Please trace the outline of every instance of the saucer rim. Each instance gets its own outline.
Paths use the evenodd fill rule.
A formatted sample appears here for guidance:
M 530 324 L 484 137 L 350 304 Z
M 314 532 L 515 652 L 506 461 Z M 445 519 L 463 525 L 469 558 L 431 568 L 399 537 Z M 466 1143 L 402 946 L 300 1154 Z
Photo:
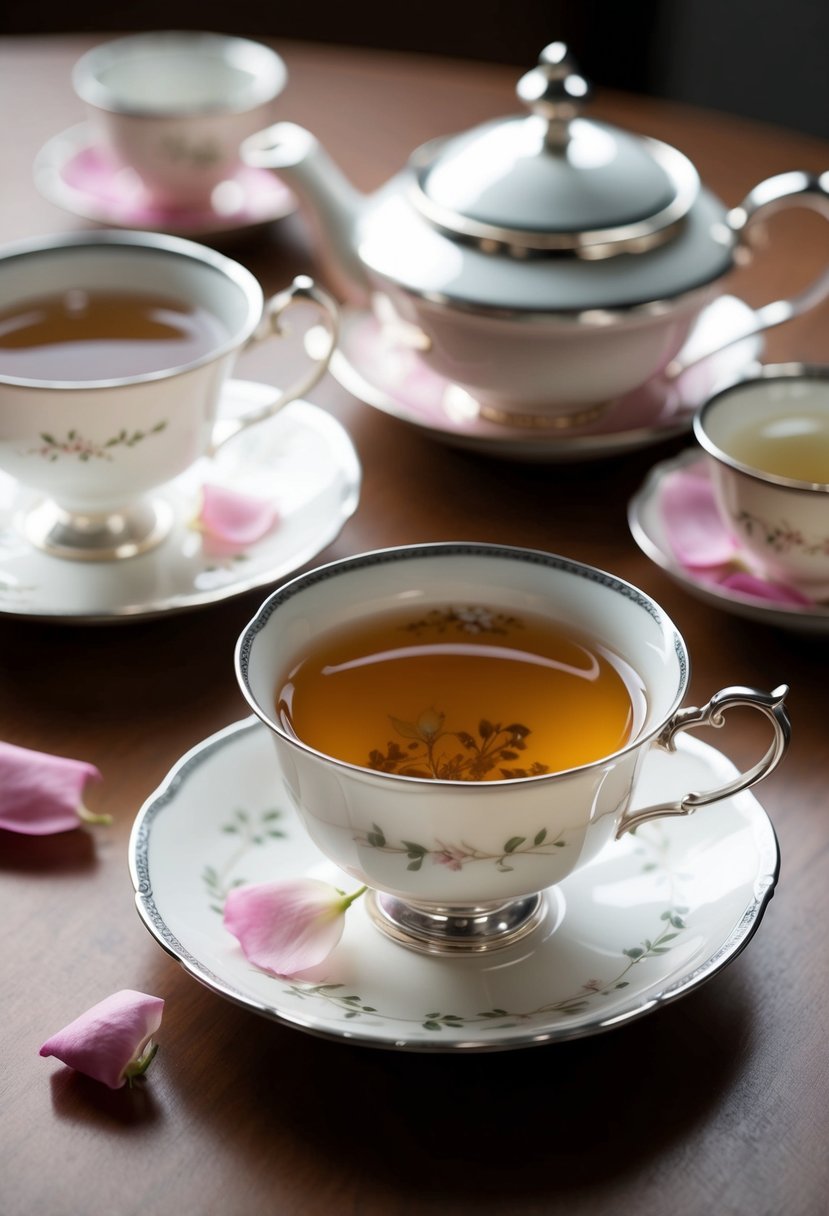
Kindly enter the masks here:
M 663 547 L 646 526 L 645 515 L 649 507 L 657 511 L 656 496 L 665 477 L 672 473 L 704 462 L 705 455 L 701 449 L 687 448 L 677 455 L 654 465 L 628 504 L 627 519 L 631 535 L 644 554 L 686 591 L 710 605 L 753 620 L 773 621 L 789 627 L 829 631 L 829 606 L 765 601 L 716 584 L 699 581 Z
M 739 795 L 744 806 L 751 807 L 752 820 L 763 829 L 766 838 L 758 845 L 758 865 L 752 880 L 752 897 L 729 933 L 705 959 L 655 993 L 641 996 L 636 1006 L 582 1025 L 530 1031 L 494 1042 L 478 1041 L 467 1038 L 434 1040 L 406 1039 L 398 1034 L 384 1038 L 314 1024 L 298 1012 L 279 1010 L 237 990 L 205 966 L 174 936 L 156 907 L 148 862 L 149 837 L 152 821 L 171 803 L 190 772 L 210 757 L 249 732 L 266 733 L 267 729 L 254 714 L 228 725 L 195 744 L 175 764 L 138 810 L 128 842 L 128 862 L 138 916 L 156 943 L 180 965 L 185 972 L 216 995 L 276 1023 L 320 1038 L 353 1046 L 420 1054 L 487 1054 L 588 1038 L 630 1023 L 678 999 L 707 982 L 738 957 L 753 938 L 776 889 L 781 867 L 779 839 L 768 815 L 751 791 Z M 696 738 L 680 742 L 701 754 L 724 755 L 712 746 Z
M 563 437 L 558 432 L 520 431 L 502 425 L 500 433 L 477 434 L 468 429 L 449 427 L 445 428 L 423 421 L 416 410 L 400 403 L 383 388 L 372 383 L 345 353 L 343 337 L 350 328 L 373 316 L 370 309 L 346 304 L 341 309 L 341 340 L 330 361 L 330 371 L 341 387 L 364 404 L 415 428 L 419 432 L 449 446 L 519 460 L 556 463 L 576 463 L 593 459 L 607 459 L 652 446 L 688 434 L 700 403 L 680 406 L 673 417 L 662 423 L 604 432 Z M 764 347 L 763 334 L 754 334 L 740 340 L 756 344 L 735 379 L 754 373 L 760 365 Z M 750 306 L 736 296 L 727 293 L 727 298 L 748 310 Z
M 345 427 L 325 409 L 299 397 L 288 404 L 262 426 L 277 421 L 282 414 L 309 414 L 328 431 L 332 448 L 337 454 L 338 463 L 350 492 L 342 497 L 338 512 L 328 517 L 326 530 L 306 546 L 256 574 L 213 590 L 149 602 L 137 608 L 132 603 L 104 612 L 64 612 L 36 611 L 0 606 L 0 619 L 25 620 L 44 624 L 92 626 L 125 624 L 134 621 L 146 621 L 206 608 L 272 584 L 295 573 L 333 543 L 359 506 L 361 495 L 362 469 L 356 449 Z M 235 386 L 262 386 L 263 382 L 233 377 L 225 385 L 222 395 L 231 396 Z M 147 560 L 155 551 L 151 552 L 130 560 Z M 42 554 L 43 561 L 64 561 Z M 177 479 L 173 479 L 167 486 L 175 486 Z M 3 474 L 5 480 L 13 483 L 13 479 Z M 0 551 L 0 568 L 4 562 Z
M 97 145 L 88 122 L 80 122 L 52 135 L 39 149 L 32 163 L 32 174 L 36 188 L 46 200 L 64 211 L 90 222 L 125 231 L 149 231 L 194 238 L 225 235 L 237 232 L 250 231 L 285 218 L 297 211 L 298 202 L 286 185 L 284 202 L 260 217 L 241 219 L 237 216 L 216 216 L 212 218 L 201 213 L 190 222 L 180 222 L 174 216 L 155 222 L 131 223 L 112 215 L 105 203 L 95 203 L 95 196 L 71 186 L 64 180 L 62 171 L 71 158 Z

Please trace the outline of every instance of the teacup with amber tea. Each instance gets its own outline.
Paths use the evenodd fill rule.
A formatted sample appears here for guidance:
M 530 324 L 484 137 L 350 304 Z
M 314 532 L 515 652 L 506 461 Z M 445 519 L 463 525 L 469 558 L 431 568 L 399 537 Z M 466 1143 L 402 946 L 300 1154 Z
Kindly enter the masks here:
M 301 575 L 272 594 L 244 631 L 237 646 L 237 674 L 244 696 L 272 733 L 287 788 L 315 845 L 343 870 L 370 888 L 370 908 L 379 928 L 410 947 L 437 953 L 487 949 L 511 943 L 538 925 L 544 910 L 543 892 L 595 857 L 613 839 L 656 816 L 681 815 L 749 787 L 776 767 L 788 744 L 789 722 L 783 703 L 787 690 L 723 689 L 702 708 L 680 708 L 690 676 L 686 646 L 674 624 L 650 597 L 612 574 L 544 552 L 483 544 L 447 543 L 384 550 L 352 557 Z M 755 708 L 771 723 L 773 741 L 761 761 L 721 788 L 695 791 L 656 807 L 636 804 L 636 781 L 649 748 L 672 749 L 678 732 L 702 725 L 722 726 L 724 711 L 737 705 Z
M 240 264 L 197 243 L 154 233 L 102 231 L 61 235 L 16 243 L 0 250 L 0 466 L 30 495 L 20 514 L 19 528 L 30 542 L 56 557 L 100 560 L 131 557 L 161 543 L 174 521 L 169 503 L 159 489 L 244 428 L 267 418 L 310 389 L 324 372 L 337 337 L 337 305 L 304 275 L 267 301 L 256 278 Z M 220 398 L 239 354 L 254 342 L 284 333 L 280 325 L 288 308 L 302 299 L 319 311 L 328 337 L 326 347 L 291 385 L 274 391 L 272 401 L 231 418 L 219 417 Z

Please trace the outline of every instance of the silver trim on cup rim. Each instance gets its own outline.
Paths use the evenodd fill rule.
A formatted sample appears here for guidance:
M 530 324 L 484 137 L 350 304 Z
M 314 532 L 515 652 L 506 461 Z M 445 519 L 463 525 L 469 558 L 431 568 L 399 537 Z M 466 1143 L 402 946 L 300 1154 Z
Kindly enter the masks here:
M 829 386 L 829 366 L 793 363 L 765 365 L 754 375 L 739 380 L 716 393 L 704 403 L 693 419 L 693 429 L 695 438 L 706 453 L 720 463 L 760 483 L 774 485 L 804 493 L 829 493 L 829 482 L 812 482 L 791 478 L 754 468 L 733 457 L 717 444 L 704 429 L 706 416 L 714 409 L 719 401 L 735 392 L 741 392 L 753 385 L 775 380 L 825 381 Z
M 77 390 L 89 391 L 165 379 L 213 362 L 241 346 L 252 334 L 261 317 L 264 304 L 264 294 L 256 278 L 243 266 L 210 248 L 186 239 L 153 232 L 106 230 L 97 232 L 70 233 L 20 242 L 0 248 L 0 270 L 11 259 L 54 254 L 91 247 L 121 247 L 127 250 L 149 249 L 178 256 L 211 268 L 231 282 L 242 292 L 247 304 L 247 315 L 243 324 L 221 344 L 191 362 L 142 374 L 98 380 L 56 380 L 21 377 L 0 373 L 0 386 L 4 385 L 66 391 Z

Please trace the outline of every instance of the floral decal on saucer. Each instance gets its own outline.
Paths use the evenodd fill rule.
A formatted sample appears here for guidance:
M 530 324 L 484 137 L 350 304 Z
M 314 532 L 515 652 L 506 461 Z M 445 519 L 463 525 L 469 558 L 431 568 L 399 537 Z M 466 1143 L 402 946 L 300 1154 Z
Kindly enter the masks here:
M 201 875 L 209 897 L 211 910 L 222 915 L 225 898 L 230 890 L 246 884 L 245 877 L 235 876 L 231 881 L 230 876 L 238 864 L 251 850 L 262 846 L 272 841 L 286 838 L 286 833 L 278 823 L 284 813 L 275 807 L 262 812 L 255 820 L 246 809 L 236 809 L 231 819 L 221 826 L 221 832 L 225 835 L 239 838 L 237 846 L 221 868 L 206 866 Z
M 377 824 L 373 824 L 371 830 L 354 838 L 357 843 L 386 853 L 404 855 L 408 860 L 407 871 L 419 871 L 426 859 L 458 872 L 470 862 L 495 862 L 495 868 L 501 872 L 510 872 L 515 868 L 508 863 L 510 859 L 523 854 L 550 856 L 555 849 L 564 849 L 567 844 L 561 831 L 555 838 L 551 838 L 546 828 L 539 829 L 532 838 L 525 836 L 514 836 L 507 840 L 499 851 L 495 852 L 480 849 L 466 842 L 456 844 L 437 840 L 430 846 L 406 840 L 390 844 Z
M 494 1007 L 466 1015 L 434 1009 L 410 1017 L 385 1013 L 342 982 L 320 982 L 286 981 L 274 976 L 272 981 L 283 985 L 281 992 L 297 1000 L 322 1003 L 341 1012 L 344 1019 L 351 1021 L 366 1018 L 373 1022 L 406 1023 L 436 1035 L 448 1030 L 476 1027 L 486 1032 L 506 1030 L 541 1018 L 575 1016 L 630 985 L 633 970 L 668 953 L 686 928 L 689 908 L 682 902 L 678 888 L 683 876 L 671 868 L 666 840 L 651 827 L 652 839 L 637 846 L 643 875 L 652 875 L 666 890 L 661 912 L 654 909 L 654 933 L 622 949 L 615 972 L 608 978 L 588 977 L 564 997 L 526 1009 Z M 231 817 L 216 828 L 225 837 L 235 837 L 237 842 L 223 864 L 205 867 L 202 876 L 210 910 L 221 915 L 228 892 L 247 883 L 235 870 L 250 852 L 289 838 L 281 809 L 273 808 L 255 816 L 244 809 L 236 809 Z M 543 829 L 529 846 L 522 837 L 506 842 L 501 861 L 518 851 L 529 852 L 564 846 L 564 841 L 551 840 Z M 433 851 L 404 843 L 400 851 L 415 850 L 415 868 Z M 387 847 L 381 833 L 373 847 Z M 488 860 L 499 859 L 490 853 Z
M 688 908 L 679 898 L 677 887 L 683 876 L 672 871 L 664 841 L 654 832 L 654 840 L 637 846 L 642 859 L 642 874 L 654 874 L 666 887 L 665 904 L 654 923 L 654 934 L 623 948 L 614 974 L 602 979 L 590 976 L 565 996 L 529 1009 L 492 1008 L 465 1015 L 434 1009 L 409 1019 L 395 1013 L 395 1020 L 417 1025 L 433 1034 L 475 1026 L 483 1030 L 506 1030 L 542 1017 L 574 1015 L 631 984 L 632 970 L 669 952 L 687 925 Z M 237 841 L 223 865 L 205 866 L 202 877 L 211 912 L 222 913 L 227 894 L 247 882 L 236 871 L 243 858 L 273 841 L 288 839 L 281 809 L 274 808 L 255 816 L 239 808 L 219 828 L 220 833 Z M 304 983 L 300 979 L 289 982 L 273 976 L 273 983 L 283 983 L 283 992 L 299 1001 L 321 1002 L 341 1011 L 345 1019 L 384 1018 L 388 1015 L 342 983 Z M 564 848 L 564 840 L 551 839 L 543 828 L 532 841 L 516 836 L 504 843 L 502 855 L 476 853 L 458 849 L 458 867 L 465 861 L 494 860 L 508 869 L 507 860 L 513 854 Z M 453 859 L 452 846 L 436 851 L 402 840 L 400 846 L 389 846 L 376 825 L 365 844 L 411 855 L 410 868 L 419 868 L 427 856 L 444 866 Z
M 61 456 L 74 457 L 83 463 L 92 459 L 113 461 L 112 449 L 119 447 L 133 447 L 150 437 L 163 431 L 168 425 L 166 420 L 162 420 L 145 432 L 140 430 L 128 431 L 124 429 L 101 443 L 85 437 L 75 429 L 70 429 L 62 440 L 47 432 L 40 432 L 41 445 L 28 451 L 28 455 L 37 455 L 51 462 L 57 461 Z

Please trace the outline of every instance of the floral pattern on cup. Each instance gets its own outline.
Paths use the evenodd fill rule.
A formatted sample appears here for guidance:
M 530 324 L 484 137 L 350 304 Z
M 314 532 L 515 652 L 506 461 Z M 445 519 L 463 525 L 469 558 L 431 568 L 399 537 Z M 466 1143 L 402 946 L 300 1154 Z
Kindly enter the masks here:
M 173 163 L 185 163 L 198 168 L 211 166 L 220 162 L 225 154 L 218 140 L 207 137 L 195 142 L 180 133 L 166 136 L 159 145 L 163 157 Z
M 807 539 L 799 529 L 792 526 L 785 521 L 771 522 L 760 516 L 742 509 L 737 516 L 737 522 L 748 536 L 756 537 L 758 533 L 764 536 L 766 545 L 776 553 L 787 553 L 798 552 L 808 556 L 829 556 L 829 536 Z
M 48 432 L 40 432 L 41 446 L 29 450 L 28 455 L 38 455 L 52 462 L 56 461 L 62 456 L 75 457 L 82 462 L 92 459 L 113 461 L 112 449 L 118 447 L 132 448 L 146 439 L 165 430 L 168 424 L 166 420 L 161 420 L 147 431 L 137 430 L 130 431 L 123 429 L 103 442 L 99 442 L 85 437 L 76 429 L 70 429 L 64 438 L 60 439 Z
M 506 635 L 511 629 L 522 628 L 523 624 L 519 618 L 478 605 L 461 607 L 452 607 L 444 609 L 432 609 L 423 617 L 409 623 L 404 627 L 407 631 L 418 634 L 425 630 L 434 630 L 439 633 L 454 632 L 473 634 L 490 633 L 498 635 Z
M 558 849 L 564 849 L 567 845 L 563 831 L 551 839 L 547 828 L 540 828 L 532 838 L 525 836 L 511 836 L 498 851 L 484 850 L 466 842 L 452 843 L 436 840 L 429 845 L 407 840 L 389 843 L 380 827 L 375 822 L 370 830 L 355 837 L 356 843 L 388 853 L 404 856 L 408 859 L 407 870 L 412 871 L 420 870 L 424 861 L 428 859 L 451 870 L 460 871 L 465 865 L 475 862 L 494 862 L 498 872 L 511 872 L 515 868 L 509 864 L 509 860 L 523 854 L 549 855 Z

